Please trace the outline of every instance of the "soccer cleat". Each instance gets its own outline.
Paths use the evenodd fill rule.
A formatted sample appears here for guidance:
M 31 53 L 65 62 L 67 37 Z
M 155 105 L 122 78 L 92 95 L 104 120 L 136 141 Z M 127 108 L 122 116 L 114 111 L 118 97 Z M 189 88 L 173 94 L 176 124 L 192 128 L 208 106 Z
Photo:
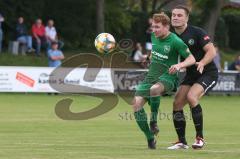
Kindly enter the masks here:
M 159 132 L 159 128 L 158 127 L 157 122 L 150 122 L 150 129 L 152 133 L 156 136 L 157 136 Z
M 167 148 L 169 150 L 185 149 L 188 149 L 190 147 L 188 145 L 184 144 L 179 141 L 175 143 L 172 144 L 174 145 Z
M 153 139 L 148 140 L 148 148 L 151 149 L 156 149 L 156 141 L 153 137 Z
M 196 142 L 192 144 L 192 148 L 195 149 L 199 149 L 204 148 L 202 147 L 206 144 L 205 143 L 204 139 L 200 137 L 196 137 L 195 141 Z

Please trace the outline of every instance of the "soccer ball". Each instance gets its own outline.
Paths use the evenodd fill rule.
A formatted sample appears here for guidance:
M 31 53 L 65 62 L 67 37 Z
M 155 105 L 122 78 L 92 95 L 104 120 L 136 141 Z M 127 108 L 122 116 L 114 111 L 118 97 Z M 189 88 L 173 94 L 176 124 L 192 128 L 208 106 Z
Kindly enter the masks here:
M 94 43 L 96 48 L 99 53 L 109 53 L 113 51 L 115 49 L 116 43 L 114 38 L 111 34 L 107 33 L 102 33 L 98 35 L 95 39 L 95 43 Z

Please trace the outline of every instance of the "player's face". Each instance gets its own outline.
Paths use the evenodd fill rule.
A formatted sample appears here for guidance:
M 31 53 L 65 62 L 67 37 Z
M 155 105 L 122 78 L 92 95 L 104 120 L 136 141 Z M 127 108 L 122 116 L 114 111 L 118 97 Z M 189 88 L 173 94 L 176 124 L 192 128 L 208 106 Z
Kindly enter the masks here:
M 163 26 L 162 23 L 157 23 L 153 21 L 152 25 L 152 29 L 156 37 L 164 37 L 167 33 L 169 29 L 169 27 L 167 26 Z
M 171 23 L 173 27 L 182 27 L 186 25 L 188 21 L 188 17 L 184 10 L 182 9 L 174 9 L 172 10 Z

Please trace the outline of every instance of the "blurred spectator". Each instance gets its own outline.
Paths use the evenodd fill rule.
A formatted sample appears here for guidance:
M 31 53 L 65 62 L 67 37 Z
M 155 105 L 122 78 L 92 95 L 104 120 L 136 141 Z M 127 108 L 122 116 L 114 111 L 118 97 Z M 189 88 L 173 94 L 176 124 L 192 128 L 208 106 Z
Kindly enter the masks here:
M 145 68 L 146 67 L 146 63 L 147 55 L 144 55 L 142 51 L 142 45 L 140 43 L 136 43 L 135 49 L 132 58 L 133 56 L 133 61 L 136 62 L 140 63 L 141 66 Z
M 140 43 L 136 43 L 136 48 L 134 53 L 133 60 L 135 62 L 141 62 L 145 60 L 147 56 L 145 55 L 143 55 L 142 51 L 142 47 Z
M 236 57 L 235 61 L 230 64 L 228 70 L 235 70 L 240 71 L 240 54 Z
M 49 67 L 59 67 L 61 64 L 61 60 L 65 59 L 64 58 L 64 56 L 62 52 L 63 51 L 58 50 L 58 43 L 56 42 L 52 42 L 51 45 L 51 49 L 49 49 L 47 53 L 48 55 Z
M 0 54 L 2 51 L 2 46 L 3 34 L 2 27 L 2 23 L 4 20 L 4 18 L 0 12 Z
M 218 46 L 215 46 L 216 54 L 216 55 L 213 60 L 219 72 L 222 71 L 221 64 L 221 58 Z
M 152 23 L 153 19 L 151 18 L 149 18 L 148 21 L 148 27 L 146 31 L 146 37 L 147 37 L 146 41 L 145 48 L 148 54 L 150 54 L 150 53 L 152 49 L 151 39 L 152 27 Z
M 45 28 L 43 24 L 42 25 L 42 20 L 40 19 L 38 19 L 34 22 L 36 23 L 32 25 L 32 29 L 33 41 L 36 46 L 36 52 L 37 56 L 40 56 L 41 47 L 43 47 L 45 45 L 46 41 L 45 32 Z
M 64 44 L 63 42 L 58 39 L 56 28 L 54 26 L 54 22 L 51 18 L 50 20 L 48 20 L 47 26 L 45 28 L 47 43 L 47 49 L 50 49 L 51 47 L 51 43 L 54 42 L 58 42 L 59 49 L 63 49 L 62 48 Z
M 32 37 L 28 35 L 27 30 L 27 28 L 25 24 L 24 23 L 24 19 L 23 17 L 19 17 L 18 20 L 16 27 L 16 39 L 19 43 L 26 44 L 27 46 L 27 52 L 31 52 L 35 50 L 32 47 Z

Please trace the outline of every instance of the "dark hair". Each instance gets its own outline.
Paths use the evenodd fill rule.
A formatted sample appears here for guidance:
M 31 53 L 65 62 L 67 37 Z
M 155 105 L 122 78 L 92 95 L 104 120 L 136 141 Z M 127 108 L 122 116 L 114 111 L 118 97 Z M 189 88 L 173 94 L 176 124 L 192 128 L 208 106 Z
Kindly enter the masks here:
M 59 43 L 55 41 L 54 41 L 50 44 L 53 45 L 57 45 Z
M 189 13 L 190 15 L 190 11 L 188 7 L 184 5 L 178 5 L 176 6 L 171 10 L 176 9 L 183 9 L 188 17 Z

